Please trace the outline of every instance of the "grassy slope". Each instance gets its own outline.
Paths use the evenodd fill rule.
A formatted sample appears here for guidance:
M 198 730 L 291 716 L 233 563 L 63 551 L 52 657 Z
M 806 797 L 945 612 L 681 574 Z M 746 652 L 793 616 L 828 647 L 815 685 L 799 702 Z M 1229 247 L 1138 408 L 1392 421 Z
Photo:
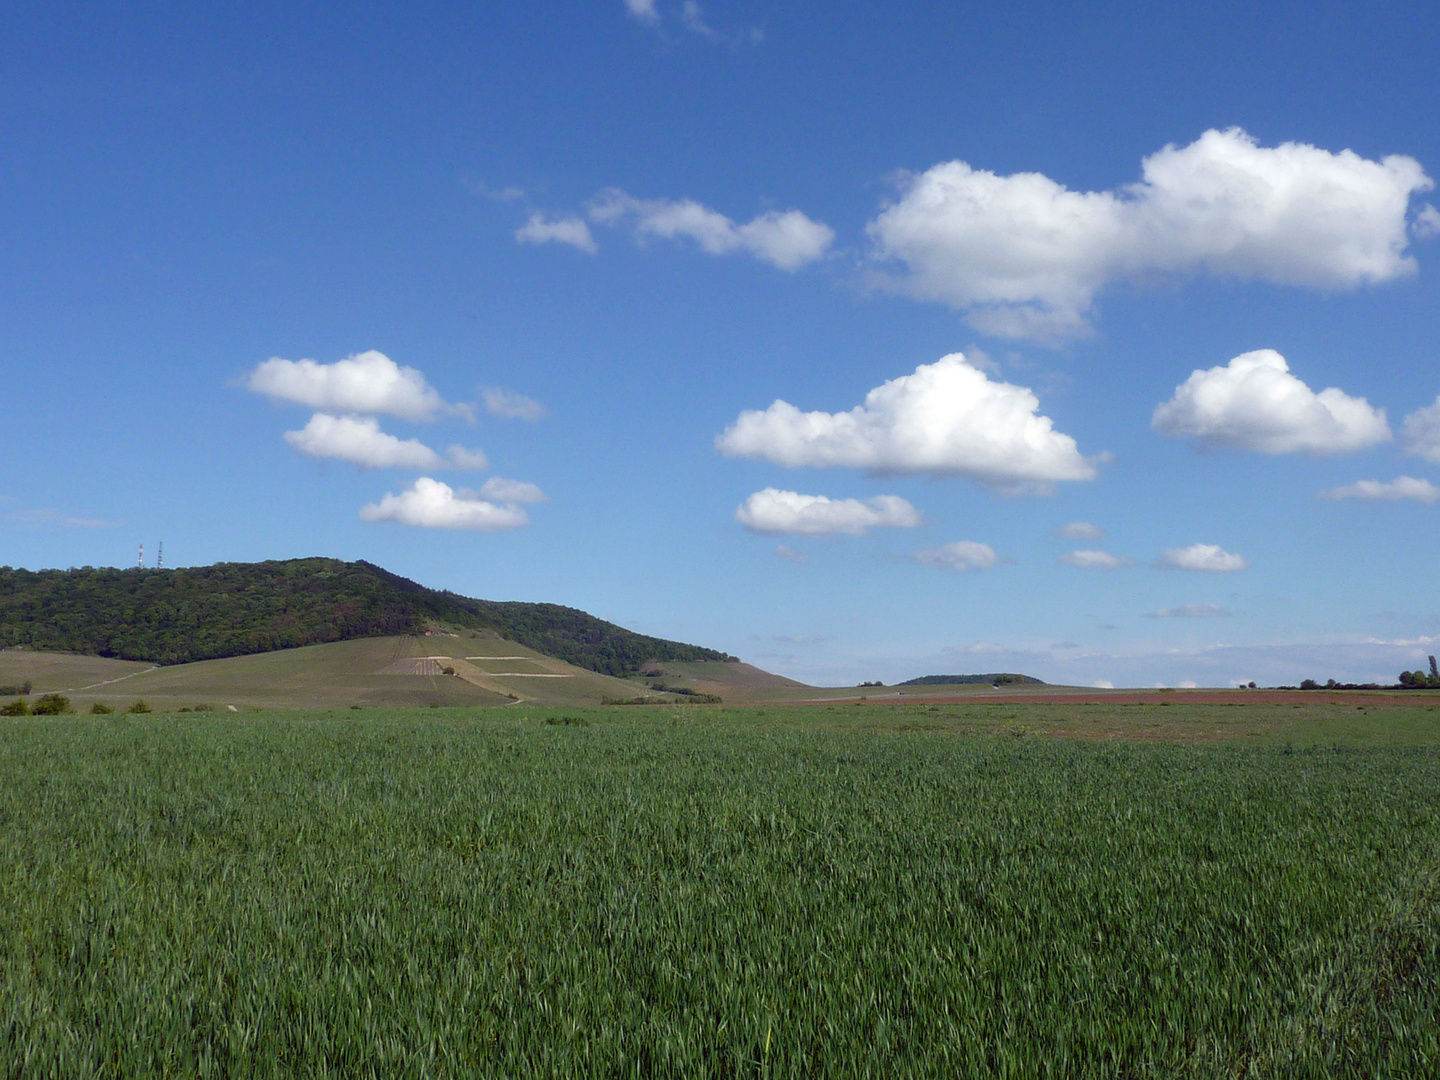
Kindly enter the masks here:
M 128 661 L 63 653 L 49 653 L 26 650 L 0 649 L 0 685 L 15 685 L 30 679 L 34 694 L 71 689 L 133 675 L 151 668 L 152 664 L 139 661 Z
M 814 689 L 794 680 L 767 672 L 744 662 L 689 662 L 669 661 L 647 665 L 645 672 L 659 672 L 659 678 L 647 678 L 646 685 L 658 682 L 668 687 L 681 687 L 701 693 L 720 696 L 724 701 L 737 703 L 789 699 Z
M 554 705 L 599 705 L 605 697 L 630 697 L 644 686 L 574 667 L 488 633 L 460 633 L 362 639 L 165 667 L 63 654 L 40 654 L 11 650 L 0 653 L 0 684 L 22 672 L 46 672 L 46 681 L 35 680 L 35 692 L 64 689 L 81 712 L 97 701 L 122 709 L 141 698 L 158 711 L 205 705 L 220 708 L 335 708 L 349 706 L 471 706 L 505 704 L 514 698 Z M 462 675 L 388 673 L 400 660 L 445 656 L 438 666 L 453 666 Z M 519 661 L 464 660 L 468 656 L 525 656 Z M 556 675 L 560 678 L 506 677 L 515 672 Z M 129 677 L 103 685 L 89 685 L 121 675 Z
M 1027 738 L 1067 720 L 1038 706 L 594 710 L 584 726 L 527 705 L 484 712 L 21 720 L 0 728 L 0 1032 L 0 1071 L 18 1074 L 22 1055 L 55 1075 L 425 1075 L 1192 1076 L 1426 1076 L 1440 1071 L 1440 717 L 1424 708 L 1361 716 L 1353 710 L 1111 709 L 1111 735 L 1233 724 L 1227 743 Z

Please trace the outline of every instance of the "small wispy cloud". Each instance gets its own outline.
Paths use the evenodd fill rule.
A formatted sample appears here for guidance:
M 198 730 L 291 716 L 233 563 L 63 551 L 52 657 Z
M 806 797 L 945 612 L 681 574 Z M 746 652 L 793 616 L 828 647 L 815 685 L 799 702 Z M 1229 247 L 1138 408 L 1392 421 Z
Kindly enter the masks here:
M 638 22 L 648 26 L 658 26 L 660 22 L 660 17 L 655 0 L 624 0 L 627 13 Z
M 556 218 L 548 218 L 542 213 L 537 211 L 531 213 L 526 223 L 514 232 L 517 243 L 525 244 L 560 243 L 592 255 L 598 252 L 599 248 L 586 221 L 579 216 L 569 215 Z
M 759 45 L 765 40 L 762 27 L 754 26 L 732 33 L 721 32 L 710 25 L 700 4 L 695 0 L 683 0 L 678 9 L 678 23 L 685 32 L 716 44 L 737 47 L 743 45 Z M 629 16 L 637 22 L 664 35 L 665 20 L 656 0 L 624 0 L 625 8 Z
M 507 479 L 498 476 L 489 478 L 481 487 L 477 493 L 480 498 L 506 504 L 535 504 L 549 501 L 548 496 L 536 485 L 532 483 Z
M 1440 500 L 1440 489 L 1427 480 L 1404 476 L 1391 481 L 1362 480 L 1355 483 L 1330 489 L 1320 492 L 1320 497 L 1333 500 L 1395 501 L 1402 500 L 1411 500 L 1429 504 Z
M 500 188 L 492 188 L 482 180 L 475 179 L 466 181 L 465 186 L 475 195 L 498 202 L 505 203 L 520 201 L 525 199 L 527 194 L 524 188 L 512 185 Z
M 1416 237 L 1423 239 L 1428 239 L 1440 235 L 1440 212 L 1434 205 L 1424 204 L 1415 216 L 1411 228 Z
M 1193 618 L 1226 617 L 1230 616 L 1231 612 L 1218 605 L 1212 604 L 1193 604 L 1170 608 L 1162 608 L 1155 611 L 1145 613 L 1146 618 Z
M 489 462 L 483 451 L 477 448 L 467 448 L 457 444 L 448 447 L 447 452 L 449 463 L 453 468 L 472 471 L 483 471 L 489 467 Z
M 774 552 L 779 558 L 797 565 L 806 565 L 810 560 L 806 553 L 796 550 L 785 544 L 778 544 Z
M 1111 570 L 1134 565 L 1132 560 L 1100 550 L 1079 550 L 1060 555 L 1058 561 L 1064 564 L 1080 568 Z
M 547 412 L 544 406 L 538 401 L 525 395 L 494 387 L 486 387 L 481 390 L 484 407 L 490 415 L 506 419 L 518 419 L 526 421 L 536 421 L 544 417 Z
M 1079 541 L 1091 541 L 1103 539 L 1105 535 L 1104 530 L 1090 522 L 1076 521 L 1067 524 L 1056 530 L 1056 534 L 1062 538 Z
M 40 509 L 21 509 L 7 513 L 4 519 L 20 524 L 30 526 L 43 526 L 48 525 L 66 528 L 112 528 L 125 523 L 118 521 L 72 516 L 53 508 Z
M 936 548 L 919 551 L 913 557 L 915 561 L 923 565 L 940 567 L 960 572 L 989 569 L 1009 560 L 998 555 L 992 547 L 986 544 L 972 541 L 959 541 Z
M 762 213 L 748 222 L 740 223 L 692 199 L 639 199 L 615 187 L 599 193 L 587 207 L 591 222 L 614 226 L 629 224 L 637 241 L 686 239 L 692 242 L 703 252 L 715 256 L 742 252 L 790 273 L 825 256 L 836 236 L 830 226 L 812 219 L 797 209 Z
M 681 7 L 680 18 L 681 24 L 689 32 L 715 42 L 722 41 L 726 38 L 707 23 L 702 9 L 697 0 L 684 0 Z

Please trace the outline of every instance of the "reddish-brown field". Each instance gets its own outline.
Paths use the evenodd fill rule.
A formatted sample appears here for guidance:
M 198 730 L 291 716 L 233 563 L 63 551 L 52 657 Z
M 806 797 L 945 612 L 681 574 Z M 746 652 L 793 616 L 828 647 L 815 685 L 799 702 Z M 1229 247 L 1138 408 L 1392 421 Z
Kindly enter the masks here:
M 1165 705 L 1263 706 L 1267 705 L 1356 706 L 1383 708 L 1406 707 L 1432 707 L 1440 705 L 1440 695 L 1421 692 L 1260 690 L 1092 690 L 1064 687 L 1051 690 L 1032 689 L 986 692 L 982 691 L 932 694 L 884 691 L 830 699 L 836 702 L 862 701 L 876 705 L 934 704 L 997 704 L 1147 706 Z M 817 698 L 772 702 L 778 705 L 815 705 Z
M 1020 700 L 1037 704 L 1157 705 L 1167 703 L 1193 705 L 1344 705 L 1363 704 L 1376 707 L 1429 706 L 1440 704 L 1440 696 L 1421 693 L 1389 693 L 1369 691 L 1344 691 L 1332 692 L 1288 690 L 1216 691 L 1207 690 L 1175 691 L 1154 690 L 1077 692 L 1069 688 L 1052 693 L 1036 692 L 1026 693 L 1023 699 L 1001 693 L 925 699 L 937 703 L 999 703 Z

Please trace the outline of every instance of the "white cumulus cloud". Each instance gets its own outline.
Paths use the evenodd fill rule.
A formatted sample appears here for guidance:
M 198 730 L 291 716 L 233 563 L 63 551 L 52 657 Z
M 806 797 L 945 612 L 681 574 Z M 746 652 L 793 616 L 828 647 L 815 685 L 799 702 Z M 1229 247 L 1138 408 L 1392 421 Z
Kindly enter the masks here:
M 1098 540 L 1104 537 L 1104 531 L 1092 523 L 1081 521 L 1077 521 L 1066 524 L 1057 530 L 1057 535 L 1063 538 L 1075 540 Z
M 1197 543 L 1185 548 L 1165 550 L 1160 556 L 1159 565 L 1166 568 L 1208 572 L 1232 572 L 1246 569 L 1249 564 L 1242 556 L 1225 551 L 1216 545 Z
M 1058 560 L 1064 564 L 1080 568 L 1111 570 L 1133 565 L 1132 560 L 1100 550 L 1078 550 L 1061 555 Z
M 284 432 L 285 441 L 299 451 L 311 457 L 342 460 L 367 468 L 402 468 L 425 469 L 440 467 L 444 462 L 435 451 L 417 440 L 403 440 L 381 431 L 378 421 L 372 417 L 334 416 L 320 411 L 313 416 L 302 430 Z
M 1427 480 L 1401 476 L 1391 481 L 1362 480 L 1352 484 L 1329 489 L 1320 493 L 1321 497 L 1336 500 L 1353 499 L 1373 501 L 1382 500 L 1412 500 L 1428 504 L 1440 500 L 1440 489 Z
M 838 499 L 767 488 L 750 496 L 735 512 L 735 520 L 750 531 L 765 534 L 833 535 L 838 534 L 860 535 L 873 527 L 915 527 L 921 524 L 921 516 L 908 501 L 897 496 L 883 495 L 862 501 L 854 498 Z
M 747 410 L 715 440 L 718 451 L 727 455 L 763 459 L 787 466 L 841 466 L 863 468 L 872 472 L 963 476 L 1002 490 L 1046 490 L 1054 481 L 1094 479 L 1095 466 L 1080 455 L 1073 437 L 1055 431 L 1051 419 L 1037 414 L 1039 402 L 1030 389 L 994 381 L 957 352 L 869 391 L 863 404 L 843 413 L 808 412 L 779 399 L 763 411 Z
M 771 211 L 742 224 L 693 200 L 637 199 L 616 188 L 601 192 L 591 203 L 588 210 L 591 221 L 613 225 L 630 223 L 638 240 L 686 238 L 696 243 L 702 251 L 717 256 L 741 251 L 781 269 L 792 272 L 823 257 L 834 240 L 835 233 L 828 225 L 812 220 L 799 210 Z
M 293 361 L 275 357 L 258 365 L 247 381 L 247 388 L 274 398 L 296 402 L 316 409 L 337 412 L 395 415 L 412 421 L 427 420 L 447 411 L 454 411 L 428 383 L 422 373 L 411 367 L 402 367 L 380 352 L 369 350 L 330 364 L 322 364 L 310 359 Z
M 1435 403 L 1407 415 L 1402 423 L 1402 440 L 1406 453 L 1419 456 L 1440 465 L 1440 396 Z
M 568 245 L 588 254 L 594 254 L 599 250 L 587 223 L 583 218 L 572 215 L 551 219 L 539 212 L 532 212 L 526 224 L 517 229 L 514 235 L 517 242 L 524 244 L 558 243 Z
M 914 556 L 915 561 L 925 565 L 947 568 L 959 572 L 991 568 L 1006 561 L 987 544 L 971 541 L 959 541 L 936 548 L 919 551 Z
M 499 505 L 479 498 L 467 497 L 441 482 L 428 477 L 419 477 L 408 490 L 399 494 L 387 493 L 378 504 L 366 504 L 360 511 L 360 519 L 367 522 L 392 521 L 418 527 L 468 529 L 478 531 L 500 531 L 528 525 L 528 518 L 523 509 L 512 505 Z
M 499 477 L 491 477 L 481 487 L 477 493 L 480 498 L 506 504 L 534 504 L 548 501 L 548 498 L 538 486 L 532 483 L 507 479 Z
M 284 432 L 285 442 L 310 457 L 347 461 L 363 468 L 435 469 L 448 467 L 465 470 L 483 470 L 489 466 L 483 451 L 452 445 L 444 458 L 417 439 L 403 440 L 382 431 L 375 417 L 335 416 L 325 413 L 316 413 L 302 430 Z
M 1165 436 L 1190 437 L 1206 445 L 1281 454 L 1304 451 L 1314 454 L 1332 454 L 1358 450 L 1392 438 L 1383 409 L 1375 409 L 1363 398 L 1352 397 L 1333 387 L 1316 393 L 1290 373 L 1285 359 L 1274 350 L 1264 349 L 1240 354 L 1224 366 L 1194 371 L 1171 399 L 1154 409 L 1151 428 Z
M 524 395 L 493 387 L 482 388 L 482 398 L 487 412 L 500 418 L 534 421 L 542 418 L 547 414 L 544 406 L 539 402 Z
M 1161 273 L 1199 273 L 1326 289 L 1351 288 L 1414 273 L 1406 216 L 1412 196 L 1435 186 L 1415 159 L 1398 154 L 1372 161 L 1347 150 L 1336 153 L 1295 141 L 1264 148 L 1240 128 L 1208 131 L 1188 146 L 1169 145 L 1142 161 L 1140 181 L 1115 191 L 1076 192 L 1037 172 L 1003 176 L 953 160 L 908 177 L 900 197 L 866 226 L 878 261 L 902 264 L 904 271 L 881 276 L 882 285 L 920 299 L 940 301 L 967 312 L 970 323 L 990 335 L 1053 340 L 1085 334 L 1094 298 L 1111 281 Z M 1416 221 L 1417 234 L 1429 227 L 1423 211 Z

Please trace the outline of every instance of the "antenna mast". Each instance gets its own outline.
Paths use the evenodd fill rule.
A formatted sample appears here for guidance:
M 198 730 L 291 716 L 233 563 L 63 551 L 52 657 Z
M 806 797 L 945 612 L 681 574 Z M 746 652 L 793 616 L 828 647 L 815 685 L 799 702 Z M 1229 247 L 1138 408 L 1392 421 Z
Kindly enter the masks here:
M 142 542 L 139 546 L 139 552 L 137 560 L 137 569 L 143 570 L 144 566 L 144 558 L 143 554 L 144 548 Z
M 163 569 L 163 540 L 159 542 L 156 567 L 158 569 Z

